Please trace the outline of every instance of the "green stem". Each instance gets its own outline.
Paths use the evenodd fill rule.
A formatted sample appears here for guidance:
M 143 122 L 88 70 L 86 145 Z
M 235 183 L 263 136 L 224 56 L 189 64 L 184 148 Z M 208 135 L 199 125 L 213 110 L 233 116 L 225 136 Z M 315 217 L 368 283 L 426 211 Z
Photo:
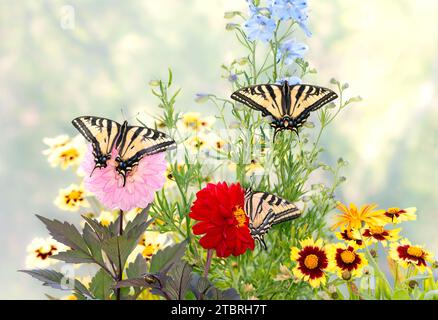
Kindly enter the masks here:
M 123 210 L 120 210 L 119 215 L 119 236 L 122 236 L 123 234 Z M 123 270 L 120 257 L 120 252 L 119 254 L 119 269 L 118 276 L 117 280 L 120 281 L 122 280 L 123 272 Z M 117 288 L 116 291 L 116 300 L 121 300 L 121 288 Z

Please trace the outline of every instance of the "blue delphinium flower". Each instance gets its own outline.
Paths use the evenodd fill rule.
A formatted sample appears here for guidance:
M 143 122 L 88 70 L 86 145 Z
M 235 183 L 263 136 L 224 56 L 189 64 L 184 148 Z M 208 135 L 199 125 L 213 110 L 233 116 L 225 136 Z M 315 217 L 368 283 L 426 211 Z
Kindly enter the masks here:
M 308 14 L 307 16 L 308 3 L 307 0 L 272 0 L 269 8 L 272 13 L 272 17 L 281 20 L 287 20 L 292 19 L 298 22 L 298 23 L 303 30 L 307 36 L 311 37 L 311 33 L 308 28 L 307 23 Z
M 231 82 L 236 82 L 238 78 L 236 74 L 234 73 L 230 73 L 229 77 L 228 75 L 228 80 Z
M 287 81 L 289 85 L 294 85 L 303 83 L 302 82 L 302 81 L 299 77 L 295 76 L 290 76 L 292 77 L 284 77 L 276 81 L 276 84 L 280 84 L 281 85 L 286 81 Z
M 308 46 L 302 43 L 300 43 L 294 40 L 295 39 L 291 39 L 286 41 L 281 44 L 279 50 L 278 48 L 277 55 L 278 61 L 279 61 L 283 58 L 284 58 L 284 62 L 287 66 L 288 65 L 292 63 L 298 58 L 303 58 L 304 54 L 308 49 Z
M 264 42 L 267 42 L 272 39 L 276 26 L 275 20 L 260 14 L 257 14 L 252 16 L 249 20 L 247 20 L 244 26 L 246 30 L 248 38 L 251 41 L 260 40 Z

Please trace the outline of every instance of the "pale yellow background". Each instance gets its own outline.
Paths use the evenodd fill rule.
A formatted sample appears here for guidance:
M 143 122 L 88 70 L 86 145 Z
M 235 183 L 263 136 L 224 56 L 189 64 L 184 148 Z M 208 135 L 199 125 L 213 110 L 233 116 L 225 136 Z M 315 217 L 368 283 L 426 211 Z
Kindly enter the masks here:
M 42 298 L 42 292 L 49 292 L 37 281 L 15 271 L 24 267 L 26 245 L 36 236 L 47 236 L 46 231 L 35 217 L 35 213 L 74 221 L 78 214 L 59 212 L 52 204 L 58 189 L 70 183 L 74 175 L 50 168 L 41 154 L 43 137 L 75 132 L 69 121 L 74 117 L 85 114 L 103 115 L 121 120 L 120 107 L 132 116 L 138 111 L 156 114 L 156 102 L 148 90 L 149 79 L 166 76 L 167 67 L 172 67 L 175 74 L 175 84 L 184 88 L 178 104 L 179 109 L 211 112 L 206 105 L 198 105 L 193 102 L 195 92 L 228 94 L 225 80 L 220 79 L 220 64 L 238 56 L 233 35 L 224 30 L 223 11 L 245 8 L 244 0 L 80 1 L 12 1 L 2 0 L 0 4 L 0 89 L 1 128 L 0 189 L 2 204 L 0 219 L 1 298 Z M 333 164 L 340 155 L 351 163 L 345 172 L 347 179 L 338 196 L 341 200 L 360 203 L 376 202 L 383 206 L 418 206 L 418 222 L 407 224 L 403 233 L 413 241 L 425 244 L 438 255 L 438 195 L 437 191 L 438 133 L 438 2 L 433 0 L 318 0 L 310 0 L 310 27 L 315 35 L 306 41 L 310 48 L 307 56 L 310 62 L 320 72 L 314 81 L 326 86 L 331 76 L 349 82 L 351 95 L 362 95 L 364 101 L 342 113 L 323 138 L 327 151 L 325 160 Z M 61 28 L 67 5 L 71 5 L 75 13 L 74 29 Z

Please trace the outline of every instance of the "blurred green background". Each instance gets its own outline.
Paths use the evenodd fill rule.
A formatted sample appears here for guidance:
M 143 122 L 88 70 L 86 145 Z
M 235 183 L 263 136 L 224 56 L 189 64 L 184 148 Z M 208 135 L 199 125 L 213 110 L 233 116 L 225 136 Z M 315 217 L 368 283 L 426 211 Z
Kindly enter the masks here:
M 204 105 L 194 104 L 193 97 L 196 92 L 210 92 L 227 95 L 228 85 L 221 77 L 220 63 L 239 57 L 233 35 L 225 30 L 224 10 L 247 10 L 244 0 L 202 0 L 118 1 L 114 0 L 74 1 L 15 1 L 1 0 L 0 5 L 0 87 L 1 126 L 0 191 L 2 201 L 0 231 L 1 283 L 5 289 L 1 291 L 0 298 L 7 299 L 21 298 L 30 299 L 43 298 L 44 289 L 38 281 L 15 271 L 24 267 L 27 244 L 36 236 L 48 236 L 41 223 L 34 217 L 35 213 L 63 219 L 74 219 L 75 213 L 60 212 L 52 203 L 60 187 L 64 187 L 72 181 L 72 174 L 58 169 L 51 169 L 41 151 L 45 148 L 41 139 L 64 133 L 75 134 L 70 122 L 73 117 L 86 114 L 101 115 L 121 120 L 121 106 L 130 116 L 140 111 L 150 115 L 157 113 L 156 102 L 148 88 L 149 80 L 166 76 L 168 66 L 173 69 L 176 84 L 184 88 L 177 104 L 181 109 L 209 113 Z M 433 0 L 348 0 L 310 1 L 310 25 L 314 36 L 306 41 L 310 48 L 306 58 L 318 69 L 318 84 L 325 85 L 332 76 L 349 83 L 351 95 L 362 95 L 364 101 L 344 111 L 329 129 L 323 140 L 329 162 L 334 162 L 340 155 L 350 163 L 345 173 L 347 180 L 338 196 L 341 200 L 359 203 L 376 202 L 383 206 L 418 207 L 419 221 L 404 225 L 404 232 L 412 241 L 425 244 L 438 256 L 438 194 L 436 190 L 438 155 L 438 2 Z

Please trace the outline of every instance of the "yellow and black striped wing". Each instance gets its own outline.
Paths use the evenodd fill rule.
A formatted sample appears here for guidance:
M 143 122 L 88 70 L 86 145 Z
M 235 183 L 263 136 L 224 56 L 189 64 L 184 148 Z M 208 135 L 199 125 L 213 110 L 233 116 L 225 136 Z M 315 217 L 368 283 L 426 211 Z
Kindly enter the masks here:
M 276 119 L 281 119 L 287 111 L 286 101 L 284 101 L 284 96 L 282 92 L 282 88 L 280 85 L 272 84 L 264 84 L 262 85 L 257 85 L 243 88 L 233 93 L 231 96 L 232 99 L 242 103 L 256 110 L 261 111 L 263 116 L 271 116 Z
M 304 85 L 294 85 L 289 87 L 290 91 L 290 103 L 286 111 L 286 115 L 287 115 L 294 119 L 299 123 L 303 122 L 307 119 L 311 112 L 316 110 L 320 108 L 326 104 L 334 100 L 338 97 L 336 93 L 329 89 L 317 86 L 302 84 Z
M 129 163 L 130 167 L 134 167 L 144 156 L 159 153 L 176 147 L 175 141 L 164 133 L 156 130 L 145 127 L 127 126 L 123 135 L 117 140 L 116 146 L 119 152 L 119 156 L 121 160 Z
M 245 211 L 249 217 L 249 226 L 252 236 L 256 239 L 262 242 L 264 246 L 263 237 L 273 225 L 293 219 L 294 219 L 301 215 L 301 211 L 292 203 L 275 195 L 264 192 L 254 192 L 249 189 L 245 193 Z
M 109 119 L 91 116 L 84 116 L 76 118 L 72 121 L 73 126 L 85 137 L 85 139 L 91 143 L 93 148 L 93 153 L 95 157 L 96 161 L 102 156 L 110 155 L 113 148 L 117 139 L 121 132 L 121 125 L 118 123 Z

